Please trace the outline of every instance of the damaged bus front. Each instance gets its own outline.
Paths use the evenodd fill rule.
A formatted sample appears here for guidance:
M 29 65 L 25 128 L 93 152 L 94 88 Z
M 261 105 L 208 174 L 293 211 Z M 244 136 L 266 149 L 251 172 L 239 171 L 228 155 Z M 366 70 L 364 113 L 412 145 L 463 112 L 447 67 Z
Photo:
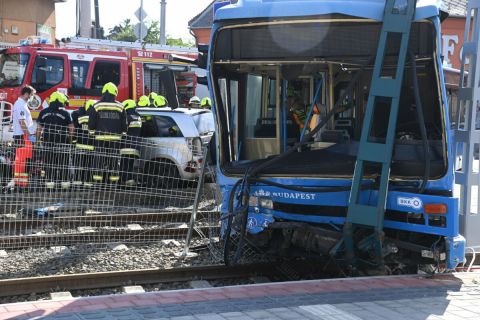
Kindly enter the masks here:
M 226 241 L 226 262 L 237 261 L 241 256 L 242 245 L 247 242 L 264 251 L 293 255 L 303 252 L 314 252 L 320 256 L 339 255 L 337 249 L 348 208 L 349 199 L 380 33 L 385 2 L 380 0 L 348 1 L 330 0 L 320 1 L 241 1 L 217 10 L 209 51 L 209 83 L 214 97 L 218 135 L 218 182 L 222 191 L 223 236 Z M 440 10 L 435 1 L 419 1 L 411 31 L 401 93 L 385 215 L 383 251 L 387 265 L 393 267 L 431 264 L 453 269 L 463 259 L 464 241 L 458 230 L 458 199 L 453 197 L 453 163 L 447 100 L 440 53 Z M 370 134 L 373 140 L 382 142 L 387 134 L 389 112 L 387 102 L 378 101 Z M 373 164 L 365 167 L 365 179 L 361 197 L 367 203 L 375 203 L 378 195 L 378 168 Z M 394 78 L 400 39 L 394 36 L 387 42 L 381 77 Z M 239 239 L 241 245 L 233 246 L 232 238 Z M 401 11 L 403 1 L 396 0 L 396 5 Z M 363 254 L 368 259 L 368 247 Z

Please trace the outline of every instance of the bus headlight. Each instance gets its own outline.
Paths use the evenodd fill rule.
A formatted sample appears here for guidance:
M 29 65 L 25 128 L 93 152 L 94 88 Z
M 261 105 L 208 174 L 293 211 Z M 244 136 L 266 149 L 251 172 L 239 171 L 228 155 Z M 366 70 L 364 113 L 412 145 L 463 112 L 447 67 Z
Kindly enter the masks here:
M 267 209 L 273 210 L 273 201 L 271 199 L 265 198 L 260 198 L 259 205 L 260 203 L 260 207 Z
M 249 206 L 252 207 L 257 207 L 259 203 L 258 198 L 259 197 L 250 196 L 249 201 Z

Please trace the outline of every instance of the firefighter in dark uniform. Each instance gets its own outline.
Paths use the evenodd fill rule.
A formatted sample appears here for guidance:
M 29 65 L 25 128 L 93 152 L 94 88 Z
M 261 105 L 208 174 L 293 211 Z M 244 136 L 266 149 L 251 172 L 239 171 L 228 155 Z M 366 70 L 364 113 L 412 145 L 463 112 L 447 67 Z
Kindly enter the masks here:
M 74 157 L 75 174 L 73 184 L 78 186 L 83 185 L 87 187 L 91 187 L 90 178 L 88 175 L 92 164 L 92 160 L 94 149 L 94 142 L 89 135 L 88 126 L 89 119 L 88 110 L 97 102 L 94 100 L 88 100 L 84 105 L 72 113 L 72 118 L 75 130 L 74 141 L 75 148 Z
M 118 171 L 118 163 L 119 151 L 121 147 L 122 137 L 127 131 L 127 127 L 126 114 L 123 105 L 115 100 L 118 90 L 115 84 L 110 82 L 105 84 L 102 90 L 102 98 L 92 107 L 88 110 L 89 118 L 88 126 L 89 128 L 89 134 L 93 136 L 96 156 L 94 160 L 95 167 L 92 176 L 94 182 L 108 181 L 112 183 L 117 183 L 120 179 Z
M 142 126 L 142 121 L 140 116 L 136 110 L 136 102 L 130 99 L 124 101 L 123 104 L 126 113 L 128 126 L 127 129 L 127 134 L 124 138 L 124 142 L 120 151 L 121 158 L 120 167 L 122 182 L 128 186 L 133 186 L 137 183 L 134 178 L 134 172 L 133 168 L 135 160 L 140 157 L 140 152 L 139 147 L 141 143 L 140 138 Z
M 49 107 L 41 111 L 38 117 L 37 124 L 37 139 L 42 138 L 42 158 L 45 166 L 46 188 L 54 188 L 56 182 L 60 182 L 63 188 L 70 188 L 68 169 L 70 153 L 70 143 L 72 139 L 74 129 L 70 114 L 64 109 L 64 98 L 62 94 L 58 92 L 54 92 L 50 97 L 49 102 Z

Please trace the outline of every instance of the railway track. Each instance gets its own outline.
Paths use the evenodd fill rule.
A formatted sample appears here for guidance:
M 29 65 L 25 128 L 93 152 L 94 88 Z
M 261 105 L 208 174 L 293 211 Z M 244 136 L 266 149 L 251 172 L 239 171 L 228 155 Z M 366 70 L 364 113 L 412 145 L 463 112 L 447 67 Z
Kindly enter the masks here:
M 127 213 L 105 214 L 76 215 L 56 216 L 45 218 L 40 218 L 34 217 L 30 218 L 10 219 L 0 220 L 0 229 L 5 230 L 20 230 L 41 228 L 46 226 L 50 226 L 74 228 L 82 226 L 93 226 L 97 227 L 112 226 L 117 226 L 134 223 L 144 224 L 183 223 L 189 223 L 192 211 L 164 211 L 156 213 Z M 205 219 L 210 215 L 216 213 L 212 211 L 199 211 L 197 214 L 197 220 Z
M 242 265 L 229 267 L 222 265 L 216 265 L 192 267 L 186 267 L 170 269 L 151 269 L 107 272 L 63 275 L 23 278 L 0 280 L 0 297 L 15 296 L 34 293 L 47 293 L 57 291 L 65 291 L 108 288 L 119 287 L 129 285 L 142 285 L 162 283 L 183 282 L 200 279 L 205 280 L 216 280 L 229 279 L 248 278 L 252 276 L 269 276 L 278 275 L 279 272 L 272 263 L 267 263 L 263 264 L 258 264 Z

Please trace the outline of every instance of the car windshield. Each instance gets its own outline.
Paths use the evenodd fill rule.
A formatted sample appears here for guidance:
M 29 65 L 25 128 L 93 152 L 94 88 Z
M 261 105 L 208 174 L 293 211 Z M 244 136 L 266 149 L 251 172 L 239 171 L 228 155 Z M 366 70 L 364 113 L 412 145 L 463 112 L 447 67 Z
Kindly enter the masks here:
M 7 87 L 13 87 L 20 86 L 23 81 L 29 58 L 28 54 L 21 53 L 19 54 L 0 54 L 0 88 Z
M 204 112 L 206 113 L 201 113 L 193 116 L 193 119 L 196 126 L 200 135 L 204 135 L 215 132 L 215 126 L 213 116 L 214 115 L 210 112 Z

